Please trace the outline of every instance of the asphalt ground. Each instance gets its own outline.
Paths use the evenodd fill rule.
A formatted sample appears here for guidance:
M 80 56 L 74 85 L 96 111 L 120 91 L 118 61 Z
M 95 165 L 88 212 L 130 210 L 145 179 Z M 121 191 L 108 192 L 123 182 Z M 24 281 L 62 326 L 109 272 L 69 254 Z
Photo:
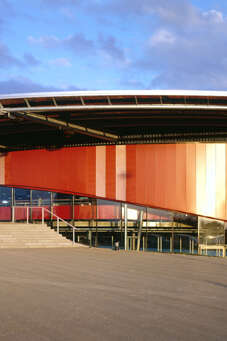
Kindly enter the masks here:
M 129 252 L 83 248 L 73 249 L 16 249 L 0 250 L 0 340 L 20 341 L 53 340 L 173 340 L 226 340 L 227 334 L 227 259 L 208 257 Z

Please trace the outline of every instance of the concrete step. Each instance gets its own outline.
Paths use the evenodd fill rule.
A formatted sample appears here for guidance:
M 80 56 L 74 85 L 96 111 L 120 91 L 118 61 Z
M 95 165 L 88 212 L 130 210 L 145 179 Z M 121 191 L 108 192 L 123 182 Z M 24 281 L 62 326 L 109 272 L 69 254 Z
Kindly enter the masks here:
M 66 237 L 59 235 L 54 235 L 46 233 L 42 233 L 42 232 L 39 234 L 32 234 L 28 233 L 20 234 L 10 234 L 0 235 L 0 238 L 14 237 L 23 238 L 23 237 L 27 238 L 31 238 L 35 239 L 40 238 L 44 239 L 48 238 L 55 239 L 67 239 Z
M 44 239 L 48 238 L 53 239 L 68 239 L 65 237 L 57 234 L 55 235 L 46 233 L 42 233 L 42 232 L 38 234 L 25 233 L 21 234 L 11 234 L 13 233 L 8 234 L 0 235 L 0 239 L 10 238 L 11 236 L 11 238 L 15 237 L 20 238 L 31 238 L 36 239 L 40 238 Z
M 2 226 L 1 228 L 0 226 L 0 231 L 15 231 L 19 230 L 17 231 L 23 230 L 27 231 L 28 230 L 38 230 L 36 231 L 43 230 L 47 230 L 47 229 L 51 231 L 56 231 L 53 229 L 48 228 L 50 227 L 44 226 L 32 227 L 28 226 L 24 226 L 18 227 L 14 226 L 12 227 Z
M 32 241 L 37 242 L 41 241 L 40 240 L 44 243 L 53 242 L 59 243 L 64 242 L 69 242 L 69 243 L 73 242 L 67 239 L 60 239 L 48 238 L 44 239 L 38 238 L 34 239 L 30 238 L 17 238 L 14 237 L 10 238 L 0 239 L 1 244 L 2 243 L 6 243 L 16 241 L 20 241 L 21 243 L 26 242 Z
M 14 241 L 15 242 L 2 243 L 1 246 L 11 246 L 22 245 L 26 246 L 26 245 L 30 246 L 33 245 L 42 246 L 40 245 L 47 246 L 51 245 L 62 246 L 70 246 L 68 247 L 72 246 L 72 243 L 63 243 L 65 242 L 60 243 L 48 242 L 47 243 L 41 242 L 40 243 L 36 242 L 32 242 L 30 241 L 26 242 L 22 242 Z
M 0 231 L 3 230 L 12 230 L 10 229 L 14 230 L 19 229 L 17 230 L 26 229 L 38 229 L 36 230 L 40 229 L 44 229 L 48 227 L 46 226 L 34 226 L 36 225 L 32 226 L 27 225 L 19 226 L 9 226 L 9 227 L 4 225 L 2 226 L 0 226 Z
M 5 231 L 0 231 L 0 235 L 13 234 L 21 234 L 26 233 L 35 234 L 44 233 L 52 235 L 58 234 L 57 232 L 49 230 L 20 230 L 22 231 L 18 230 L 3 230 Z
M 58 234 L 58 233 L 54 231 L 48 230 L 48 227 L 47 229 L 39 230 L 28 230 L 30 229 L 26 230 L 8 230 L 0 231 L 0 236 L 1 234 L 3 235 L 7 233 L 18 233 L 16 234 L 25 233 L 29 233 L 33 234 L 38 233 L 45 233 L 54 234 Z
M 42 241 L 43 242 L 34 242 L 30 241 L 22 242 L 18 241 L 15 241 L 11 242 L 1 243 L 1 245 L 17 245 L 15 244 L 22 245 L 50 245 L 48 244 L 55 245 L 70 245 L 73 243 L 63 243 L 65 242 L 60 243 L 56 243 L 53 241 L 46 242 L 46 243 Z
M 32 227 L 37 226 L 47 226 L 47 224 L 46 223 L 42 224 L 41 222 L 39 223 L 29 223 L 23 222 L 25 223 L 20 222 L 22 223 L 16 222 L 17 223 L 7 222 L 0 222 L 0 227 L 3 226 L 16 226 L 14 225 L 21 226 L 34 226 Z
M 0 248 L 42 248 L 66 247 L 73 247 L 84 246 L 80 244 L 73 244 L 71 240 L 69 240 L 48 227 L 41 224 L 33 224 L 11 223 L 0 223 Z
M 44 227 L 46 228 L 17 228 L 11 229 L 3 228 L 1 229 L 0 227 L 0 234 L 6 232 L 17 232 L 17 233 L 25 231 L 26 232 L 30 231 L 31 232 L 38 232 L 43 231 L 43 232 L 45 231 L 51 233 L 55 233 L 58 231 L 52 230 L 48 227 Z
M 13 249 L 22 248 L 68 248 L 77 247 L 81 247 L 81 245 L 74 244 L 74 245 L 75 246 L 71 245 L 72 246 L 63 244 L 62 245 L 52 244 L 46 244 L 48 245 L 42 244 L 35 244 L 31 245 L 25 244 L 12 244 L 8 245 L 0 245 L 0 249 L 15 248 Z

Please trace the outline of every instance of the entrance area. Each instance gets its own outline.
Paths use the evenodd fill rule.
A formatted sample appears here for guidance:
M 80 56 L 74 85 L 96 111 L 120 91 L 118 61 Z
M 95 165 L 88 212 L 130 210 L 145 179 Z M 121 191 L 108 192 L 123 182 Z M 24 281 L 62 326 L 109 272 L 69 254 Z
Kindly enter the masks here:
M 108 248 L 114 249 L 116 241 L 121 249 L 136 251 L 145 251 L 179 253 L 192 254 L 201 254 L 213 256 L 226 256 L 226 227 L 224 222 L 182 213 L 154 208 L 139 206 L 123 203 L 67 194 L 43 191 L 17 188 L 0 187 L 0 222 L 24 222 L 37 224 L 44 222 L 67 238 L 93 247 Z

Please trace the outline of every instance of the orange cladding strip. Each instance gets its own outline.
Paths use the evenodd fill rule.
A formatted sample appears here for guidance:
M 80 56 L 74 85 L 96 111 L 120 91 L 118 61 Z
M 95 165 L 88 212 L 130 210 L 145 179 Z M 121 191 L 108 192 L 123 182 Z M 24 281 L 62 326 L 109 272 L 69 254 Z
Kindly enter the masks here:
M 96 192 L 96 167 L 95 169 L 96 161 L 96 151 L 95 147 L 86 147 L 86 158 L 87 156 L 85 168 L 86 168 L 86 173 L 85 182 L 87 179 L 86 186 L 86 193 L 90 192 L 92 196 L 94 196 Z M 81 174 L 82 176 L 84 175 L 82 174 Z M 76 186 L 76 185 L 77 184 L 73 185 Z
M 39 150 L 12 152 L 6 156 L 6 185 L 45 189 L 56 191 L 80 193 L 92 196 L 96 195 L 96 147 L 79 147 L 77 148 L 63 148 L 55 151 Z
M 225 217 L 227 217 L 227 173 L 226 175 L 227 171 L 227 144 L 225 144 L 226 148 L 225 149 L 225 167 L 226 171 L 225 174 L 225 186 L 224 184 L 225 188 Z
M 13 152 L 9 153 L 0 160 L 0 175 L 1 183 L 7 185 L 50 190 L 55 191 L 77 193 L 89 196 L 96 196 L 114 200 L 126 201 L 146 206 L 157 207 L 212 217 L 220 219 L 227 219 L 227 203 L 226 199 L 227 191 L 226 171 L 227 153 L 226 144 L 189 144 L 111 146 L 63 148 L 56 151 L 40 150 Z M 4 167 L 5 169 L 5 182 L 4 179 Z
M 176 144 L 171 144 L 169 145 L 164 145 L 165 153 L 165 162 L 164 173 L 164 177 L 163 181 L 164 185 L 163 191 L 165 192 L 165 207 L 169 207 L 174 210 L 175 203 L 173 202 L 177 200 L 172 201 L 173 197 L 176 198 L 176 148 Z M 179 161 L 182 163 L 182 160 Z
M 206 144 L 196 144 L 196 212 L 197 214 L 208 215 L 206 201 L 206 185 L 207 181 L 206 177 L 207 173 L 206 171 L 207 167 L 206 156 Z
M 138 146 L 132 145 L 127 145 L 126 148 L 127 155 L 126 162 L 126 177 L 127 181 L 126 192 L 126 201 L 133 202 L 137 202 L 136 189 L 137 178 L 136 173 L 136 166 L 135 168 L 136 162 L 136 147 Z
M 196 212 L 196 144 L 190 143 L 185 145 L 184 145 L 186 149 L 186 161 L 185 180 L 186 184 L 185 185 L 185 189 L 186 203 L 185 207 L 187 212 Z
M 206 147 L 206 202 L 206 215 L 210 215 L 213 216 L 215 215 L 216 197 L 216 155 L 215 144 L 207 144 Z
M 106 197 L 110 199 L 111 200 L 115 200 L 116 198 L 116 146 L 107 146 L 106 149 Z
M 125 201 L 126 199 L 126 146 L 122 145 L 118 146 L 116 146 L 116 200 L 120 200 Z
M 96 147 L 96 196 L 101 197 L 105 197 L 106 195 L 106 147 L 104 146 L 100 146 Z
M 151 156 L 152 154 L 150 149 L 151 145 L 146 145 L 142 149 L 140 145 L 136 145 L 138 146 L 135 146 L 136 150 L 136 167 L 134 166 L 136 169 L 136 179 L 135 183 L 136 197 L 137 202 L 141 202 L 145 197 L 148 201 L 152 192 L 151 187 L 152 189 L 152 177 L 151 175 L 154 163 L 152 158 Z M 144 169 L 147 169 L 146 173 L 145 174 Z M 133 164 L 132 167 L 133 169 Z
M 184 212 L 185 207 L 187 207 L 187 201 L 186 180 L 186 171 L 187 153 L 187 149 L 185 145 L 183 144 L 176 144 L 176 180 L 175 184 L 176 198 L 176 204 L 182 212 L 183 210 Z
M 216 153 L 215 165 L 216 169 L 215 168 L 216 176 L 216 181 L 215 188 L 216 186 L 215 201 L 215 216 L 224 217 L 225 215 L 225 208 L 226 188 L 226 144 L 217 144 L 215 145 Z

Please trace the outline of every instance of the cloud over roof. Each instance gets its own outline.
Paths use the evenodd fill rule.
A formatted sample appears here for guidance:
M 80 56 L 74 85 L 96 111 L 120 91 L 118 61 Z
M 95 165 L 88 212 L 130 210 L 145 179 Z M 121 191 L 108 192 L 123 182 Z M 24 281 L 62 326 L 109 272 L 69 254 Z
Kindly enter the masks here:
M 227 56 L 227 7 L 219 5 L 213 7 L 201 0 L 192 3 L 192 0 L 172 0 L 168 2 L 164 0 L 108 0 L 104 1 L 96 0 L 38 0 L 34 2 L 20 1 L 20 6 L 15 6 L 14 0 L 0 0 L 0 67 L 2 74 L 2 81 L 18 80 L 21 74 L 34 85 L 53 84 L 53 88 L 71 87 L 97 89 L 137 88 L 196 89 L 226 89 Z

